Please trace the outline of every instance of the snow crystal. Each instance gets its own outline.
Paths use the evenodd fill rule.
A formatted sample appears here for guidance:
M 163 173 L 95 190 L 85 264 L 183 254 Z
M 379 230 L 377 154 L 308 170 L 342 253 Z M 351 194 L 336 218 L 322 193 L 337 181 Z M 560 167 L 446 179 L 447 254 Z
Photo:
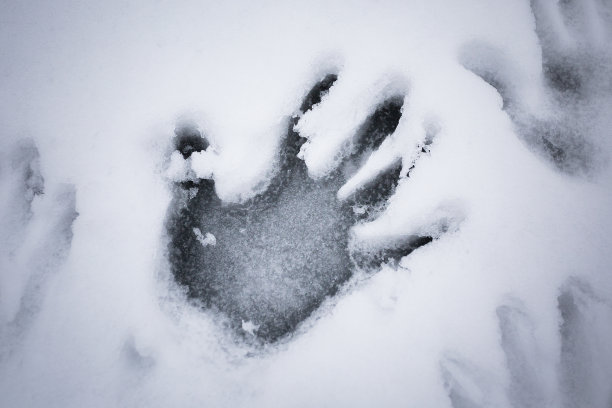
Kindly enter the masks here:
M 242 328 L 244 331 L 252 336 L 256 335 L 255 334 L 255 333 L 260 326 L 255 324 L 251 321 L 246 321 L 246 323 L 243 319 L 242 324 Z
M 198 228 L 193 228 L 193 231 L 199 241 L 203 247 L 209 246 L 215 246 L 217 241 L 216 242 L 216 237 L 212 234 L 208 232 L 204 235 L 202 233 L 200 229 Z

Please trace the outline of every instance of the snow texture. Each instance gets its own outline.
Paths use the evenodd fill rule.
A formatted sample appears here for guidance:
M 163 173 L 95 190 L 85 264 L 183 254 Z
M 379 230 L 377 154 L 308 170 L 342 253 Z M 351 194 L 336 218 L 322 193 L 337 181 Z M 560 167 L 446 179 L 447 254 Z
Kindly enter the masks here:
M 612 403 L 612 165 L 612 48 L 612 6 L 608 0 L 472 0 L 228 2 L 197 1 L 4 2 L 0 30 L 0 298 L 0 405 L 10 407 L 326 406 L 503 407 L 610 407 Z M 333 82 L 324 93 L 310 92 L 326 78 Z

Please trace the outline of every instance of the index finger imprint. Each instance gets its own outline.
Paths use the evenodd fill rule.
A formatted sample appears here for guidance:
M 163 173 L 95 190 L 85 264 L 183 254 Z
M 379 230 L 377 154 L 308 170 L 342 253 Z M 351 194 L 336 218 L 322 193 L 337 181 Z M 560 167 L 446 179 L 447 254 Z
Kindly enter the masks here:
M 300 155 L 305 161 L 311 177 L 320 178 L 327 175 L 338 166 L 342 159 L 349 153 L 351 140 L 364 122 L 376 109 L 381 104 L 389 98 L 405 94 L 407 87 L 405 81 L 393 76 L 387 76 L 376 82 L 365 82 L 358 72 L 340 73 L 338 80 L 324 101 L 305 114 L 299 121 L 295 128 L 299 135 L 309 140 L 301 147 Z

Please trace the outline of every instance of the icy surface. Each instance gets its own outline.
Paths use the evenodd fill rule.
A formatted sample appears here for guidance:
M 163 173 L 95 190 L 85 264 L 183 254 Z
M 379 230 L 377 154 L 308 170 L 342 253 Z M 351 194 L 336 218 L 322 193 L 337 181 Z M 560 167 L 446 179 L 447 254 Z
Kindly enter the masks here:
M 0 28 L 0 122 L 0 386 L 1 404 L 12 407 L 227 406 L 609 407 L 612 396 L 612 277 L 612 245 L 611 96 L 610 5 L 603 0 L 567 1 L 451 0 L 358 2 L 80 2 L 54 1 L 4 3 Z M 288 121 L 313 83 L 330 72 L 338 75 L 338 81 L 320 104 L 302 116 L 295 130 L 308 139 L 299 153 L 313 179 L 324 179 L 338 164 L 364 120 L 380 102 L 398 94 L 406 98 L 398 128 L 337 192 L 339 200 L 352 194 L 382 170 L 401 160 L 402 178 L 378 219 L 352 228 L 356 245 L 414 234 L 437 238 L 392 266 L 350 280 L 285 342 L 262 348 L 246 346 L 227 333 L 222 318 L 187 301 L 169 272 L 164 225 L 174 182 L 214 178 L 216 193 L 226 203 L 244 202 L 266 189 Z M 171 146 L 175 127 L 195 122 L 211 144 L 187 160 Z M 189 232 L 213 248 L 209 231 Z M 257 322 L 243 321 L 242 330 L 257 334 Z

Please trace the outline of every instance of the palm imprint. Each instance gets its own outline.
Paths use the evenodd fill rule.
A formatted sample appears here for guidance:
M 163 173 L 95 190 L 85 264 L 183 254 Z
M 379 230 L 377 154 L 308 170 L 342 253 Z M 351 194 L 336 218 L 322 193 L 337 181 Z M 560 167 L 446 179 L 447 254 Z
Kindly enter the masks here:
M 299 113 L 290 119 L 286 136 L 281 146 L 276 173 L 265 191 L 243 203 L 225 203 L 216 196 L 213 180 L 194 178 L 175 183 L 174 198 L 167 222 L 169 237 L 169 257 L 173 274 L 177 282 L 185 287 L 190 298 L 198 300 L 202 306 L 226 317 L 230 326 L 239 333 L 247 332 L 266 342 L 273 342 L 290 333 L 329 297 L 337 293 L 340 287 L 350 279 L 355 269 L 371 270 L 385 262 L 396 261 L 418 247 L 432 241 L 430 237 L 409 235 L 386 245 L 355 248 L 351 243 L 351 227 L 361 221 L 373 219 L 394 191 L 400 176 L 401 162 L 397 161 L 348 197 L 339 200 L 337 193 L 359 166 L 396 128 L 401 118 L 404 99 L 402 95 L 392 96 L 383 101 L 363 123 L 353 140 L 341 165 L 327 176 L 316 180 L 310 177 L 305 162 L 296 156 L 305 140 L 294 129 L 301 116 L 321 101 L 337 79 L 336 74 L 329 74 L 316 84 L 305 98 Z M 188 161 L 192 153 L 206 150 L 209 144 L 195 125 L 183 125 L 176 128 L 175 147 Z

